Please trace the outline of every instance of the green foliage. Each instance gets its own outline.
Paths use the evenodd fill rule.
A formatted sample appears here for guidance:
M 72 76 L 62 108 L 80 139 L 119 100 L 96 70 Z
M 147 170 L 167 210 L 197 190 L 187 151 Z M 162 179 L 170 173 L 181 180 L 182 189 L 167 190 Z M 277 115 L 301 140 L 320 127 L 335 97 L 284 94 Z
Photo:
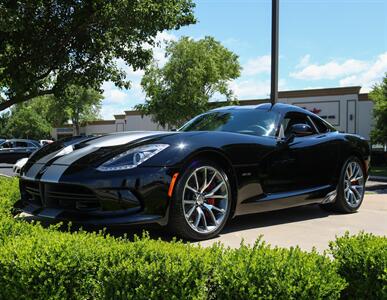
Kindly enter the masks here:
M 374 126 L 371 132 L 371 139 L 373 143 L 387 144 L 387 73 L 386 73 L 383 80 L 380 84 L 375 86 L 371 92 L 370 91 L 369 97 L 373 100 L 374 104 L 373 114 L 374 118 Z
M 178 29 L 182 26 L 194 23 L 193 9 L 194 5 L 192 0 L 116 0 L 70 1 L 36 0 L 12 1 L 7 0 L 0 3 L 0 92 L 0 111 L 14 104 L 47 94 L 61 94 L 68 86 L 73 84 L 98 89 L 103 81 L 110 80 L 120 87 L 129 87 L 125 72 L 117 66 L 117 59 L 121 59 L 136 70 L 145 68 L 152 58 L 152 49 L 143 45 L 154 45 L 157 33 L 164 30 Z
M 340 237 L 330 244 L 331 251 L 337 263 L 339 274 L 349 283 L 343 293 L 343 298 L 348 299 L 387 299 L 387 238 L 375 236 L 371 234 L 361 233 L 356 236 L 351 236 L 347 233 L 342 237 Z
M 222 256 L 218 257 L 217 267 L 214 272 L 214 293 L 220 299 L 338 299 L 340 295 L 340 291 L 345 287 L 345 281 L 339 277 L 332 263 L 328 258 L 318 254 L 314 251 L 310 253 L 303 252 L 298 248 L 285 249 L 281 248 L 271 248 L 258 240 L 253 248 L 247 247 L 242 245 L 239 249 L 225 251 Z
M 67 88 L 62 95 L 58 98 L 53 95 L 48 95 L 37 97 L 26 103 L 18 104 L 11 109 L 11 114 L 5 117 L 3 122 L 4 124 L 4 132 L 7 137 L 41 139 L 50 138 L 52 127 L 60 126 L 71 120 L 74 125 L 76 135 L 79 135 L 79 128 L 81 123 L 97 119 L 99 114 L 103 97 L 99 91 L 74 85 Z
M 143 114 L 152 116 L 153 120 L 163 126 L 175 127 L 180 126 L 185 122 L 200 113 L 206 111 L 210 107 L 209 100 L 215 93 L 224 94 L 230 102 L 234 99 L 231 91 L 228 86 L 229 81 L 238 77 L 241 69 L 237 56 L 214 39 L 209 37 L 196 41 L 187 37 L 183 37 L 178 41 L 170 43 L 166 50 L 166 55 L 169 59 L 165 66 L 160 67 L 154 63 L 147 68 L 141 83 L 147 98 L 145 104 L 136 106 Z
M 0 178 L 0 299 L 204 299 L 337 299 L 341 297 L 355 299 L 385 299 L 387 246 L 387 238 L 363 234 L 351 237 L 346 235 L 330 245 L 334 260 L 313 251 L 308 253 L 296 248 L 286 249 L 269 247 L 259 239 L 253 247 L 243 245 L 238 249 L 230 249 L 218 244 L 205 248 L 176 241 L 166 242 L 151 239 L 146 235 L 131 242 L 125 238 L 114 238 L 103 232 L 96 233 L 59 231 L 57 226 L 45 228 L 38 224 L 15 220 L 10 212 L 14 203 L 18 198 L 18 179 Z
M 46 114 L 44 113 L 45 107 L 42 107 L 35 104 L 29 105 L 25 105 L 21 104 L 12 109 L 12 112 L 7 122 L 4 130 L 8 137 L 21 138 L 35 139 L 37 140 L 41 139 L 50 138 L 51 134 L 51 126 L 47 119 L 45 118 Z
M 6 126 L 10 117 L 10 113 L 8 110 L 7 112 L 1 113 L 0 114 L 0 138 L 4 138 L 8 137 L 8 134 L 6 130 Z
M 61 111 L 67 118 L 71 120 L 74 126 L 75 130 L 75 135 L 79 135 L 79 128 L 81 123 L 97 119 L 101 108 L 103 96 L 99 91 L 92 89 L 79 86 L 72 85 L 67 88 L 58 100 L 54 105 L 54 110 L 58 112 Z

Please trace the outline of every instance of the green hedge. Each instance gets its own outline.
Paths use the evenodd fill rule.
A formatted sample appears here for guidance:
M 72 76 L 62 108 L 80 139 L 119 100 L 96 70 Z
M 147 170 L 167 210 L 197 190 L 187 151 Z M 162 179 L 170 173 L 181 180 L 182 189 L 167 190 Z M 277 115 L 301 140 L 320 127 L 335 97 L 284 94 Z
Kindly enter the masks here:
M 175 241 L 171 242 L 150 239 L 146 235 L 131 242 L 123 238 L 115 238 L 103 233 L 90 233 L 79 231 L 74 233 L 58 231 L 56 227 L 44 228 L 40 225 L 15 220 L 10 213 L 13 203 L 18 199 L 17 180 L 0 179 L 0 299 L 260 299 L 337 299 L 341 297 L 351 297 L 355 294 L 368 299 L 374 295 L 381 299 L 386 291 L 383 284 L 386 279 L 386 251 L 364 251 L 370 247 L 375 250 L 375 239 L 379 239 L 385 244 L 387 238 L 378 238 L 368 235 L 339 238 L 332 246 L 331 254 L 334 258 L 313 251 L 308 253 L 296 248 L 287 249 L 279 248 L 272 248 L 259 240 L 251 247 L 242 245 L 239 249 L 230 249 L 218 244 L 208 248 L 204 248 Z M 365 277 L 367 281 L 362 285 L 356 285 L 353 275 Z M 348 260 L 343 257 L 350 251 L 356 253 L 357 260 Z M 360 294 L 360 288 L 370 292 Z M 374 263 L 365 263 L 371 258 Z M 361 255 L 366 252 L 367 258 Z M 372 280 L 378 280 L 378 285 Z
M 348 283 L 347 287 L 342 293 L 343 298 L 352 299 L 387 299 L 387 238 L 375 236 L 371 234 L 361 233 L 356 236 L 351 236 L 347 233 L 342 237 L 337 238 L 335 242 L 331 242 L 330 246 L 331 252 L 337 263 L 339 273 Z M 386 224 L 387 227 L 387 219 Z

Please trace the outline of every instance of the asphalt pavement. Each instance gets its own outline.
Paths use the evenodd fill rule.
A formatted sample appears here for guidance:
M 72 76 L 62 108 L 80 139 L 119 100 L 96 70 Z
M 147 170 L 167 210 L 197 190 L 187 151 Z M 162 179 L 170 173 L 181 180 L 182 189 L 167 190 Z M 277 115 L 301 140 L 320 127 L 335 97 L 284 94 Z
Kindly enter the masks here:
M 13 165 L 11 164 L 6 164 L 0 163 L 0 176 L 13 176 L 13 173 L 12 169 Z
M 317 205 L 312 205 L 271 212 L 257 214 L 238 217 L 231 221 L 218 238 L 202 242 L 202 246 L 208 246 L 216 242 L 220 242 L 227 246 L 233 247 L 238 247 L 243 240 L 245 244 L 252 244 L 262 234 L 264 241 L 274 246 L 287 247 L 298 246 L 305 250 L 310 250 L 314 247 L 321 252 L 328 248 L 329 241 L 335 240 L 335 236 L 341 236 L 347 231 L 353 234 L 363 231 L 379 235 L 387 236 L 387 193 L 367 193 L 358 212 L 351 214 L 338 214 L 326 212 Z

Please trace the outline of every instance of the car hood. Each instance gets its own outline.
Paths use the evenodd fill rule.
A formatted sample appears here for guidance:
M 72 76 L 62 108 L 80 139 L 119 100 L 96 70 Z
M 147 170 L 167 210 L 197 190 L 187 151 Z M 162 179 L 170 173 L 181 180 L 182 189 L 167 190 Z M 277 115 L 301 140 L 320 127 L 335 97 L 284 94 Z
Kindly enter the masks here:
M 137 143 L 146 141 L 152 138 L 174 134 L 178 133 L 176 132 L 146 131 L 136 131 L 134 132 L 123 132 L 96 137 L 91 137 L 79 140 L 74 143 L 64 144 L 57 144 L 61 142 L 54 143 L 47 146 L 38 151 L 30 158 L 29 163 L 32 164 L 67 165 L 78 164 L 86 164 L 90 160 L 85 160 L 85 156 L 91 159 L 94 157 L 99 160 L 125 150 Z

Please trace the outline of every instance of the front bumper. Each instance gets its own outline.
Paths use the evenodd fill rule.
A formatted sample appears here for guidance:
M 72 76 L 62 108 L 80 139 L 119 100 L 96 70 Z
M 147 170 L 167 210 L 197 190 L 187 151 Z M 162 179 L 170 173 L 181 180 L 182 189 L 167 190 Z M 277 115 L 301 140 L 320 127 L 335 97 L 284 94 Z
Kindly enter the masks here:
M 53 182 L 23 177 L 20 180 L 21 199 L 15 205 L 16 212 L 24 212 L 44 221 L 70 222 L 77 224 L 104 225 L 118 225 L 152 223 L 157 223 L 161 225 L 166 225 L 168 221 L 168 209 L 170 200 L 167 194 L 171 176 L 171 170 L 163 167 L 146 167 L 116 172 L 100 172 L 93 170 L 74 170 L 63 175 L 58 182 Z

